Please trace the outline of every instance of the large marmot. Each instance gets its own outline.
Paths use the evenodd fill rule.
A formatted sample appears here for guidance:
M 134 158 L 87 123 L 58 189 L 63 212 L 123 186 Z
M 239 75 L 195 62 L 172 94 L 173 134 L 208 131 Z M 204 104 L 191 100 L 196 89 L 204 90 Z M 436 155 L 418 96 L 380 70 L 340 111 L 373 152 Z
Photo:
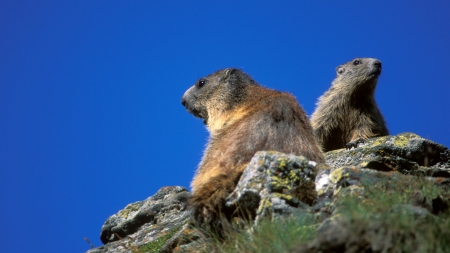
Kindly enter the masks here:
M 195 220 L 201 224 L 216 222 L 218 217 L 223 214 L 227 216 L 231 210 L 227 210 L 224 204 L 224 200 L 234 189 L 243 171 L 257 151 L 270 150 L 304 156 L 313 161 L 324 163 L 324 157 L 314 137 L 313 130 L 303 109 L 292 95 L 263 87 L 258 84 L 248 75 L 238 69 L 231 68 L 221 70 L 198 80 L 193 86 L 186 91 L 182 98 L 182 103 L 190 113 L 197 117 L 202 118 L 210 133 L 210 138 L 204 154 L 191 185 L 193 195 L 189 202 L 193 212 Z
M 374 95 L 379 75 L 381 74 L 381 69 L 382 65 L 379 60 L 371 58 L 357 58 L 336 68 L 337 76 L 333 82 L 331 88 L 323 95 L 319 98 L 316 109 L 311 118 L 311 122 L 318 142 L 322 147 L 324 152 L 346 147 L 346 143 L 354 142 L 355 144 L 361 140 L 379 136 L 384 136 L 389 134 L 385 121 L 375 101 Z

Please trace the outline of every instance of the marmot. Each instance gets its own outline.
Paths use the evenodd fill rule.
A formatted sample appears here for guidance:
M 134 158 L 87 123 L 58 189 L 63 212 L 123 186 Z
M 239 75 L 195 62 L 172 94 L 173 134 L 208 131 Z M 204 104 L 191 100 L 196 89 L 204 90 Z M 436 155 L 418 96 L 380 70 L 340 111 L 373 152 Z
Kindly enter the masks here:
M 374 95 L 379 75 L 381 74 L 382 65 L 379 60 L 371 58 L 357 58 L 336 68 L 337 76 L 333 82 L 331 88 L 322 95 L 318 100 L 317 107 L 311 118 L 311 123 L 313 127 L 317 141 L 322 147 L 324 152 L 346 147 L 346 144 L 361 139 L 366 139 L 379 136 L 384 136 L 389 134 L 385 121 L 375 101 Z
M 201 224 L 213 225 L 223 213 L 226 217 L 231 210 L 226 210 L 224 203 L 226 198 L 234 189 L 243 171 L 254 155 L 256 151 L 269 150 L 304 156 L 313 161 L 324 164 L 324 157 L 314 137 L 313 130 L 305 112 L 292 95 L 263 87 L 254 81 L 249 75 L 238 69 L 228 68 L 216 72 L 198 80 L 195 84 L 186 91 L 181 100 L 186 109 L 195 116 L 203 119 L 210 133 L 210 137 L 203 157 L 191 183 L 192 195 L 189 203 L 196 221 Z

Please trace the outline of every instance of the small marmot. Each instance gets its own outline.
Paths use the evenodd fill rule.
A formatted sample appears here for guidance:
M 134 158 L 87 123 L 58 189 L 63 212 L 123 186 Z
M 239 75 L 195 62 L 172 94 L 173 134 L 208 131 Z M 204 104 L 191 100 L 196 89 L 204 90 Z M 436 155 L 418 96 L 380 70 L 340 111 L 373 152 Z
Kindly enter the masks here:
M 311 118 L 311 123 L 313 127 L 317 141 L 322 147 L 324 152 L 346 147 L 347 143 L 379 136 L 384 136 L 389 134 L 385 121 L 375 101 L 374 95 L 379 75 L 381 74 L 382 65 L 379 60 L 371 58 L 357 58 L 336 68 L 337 76 L 333 82 L 331 88 L 322 95 L 318 100 L 317 107 Z
M 198 223 L 213 225 L 223 214 L 227 219 L 230 211 L 225 206 L 225 199 L 234 189 L 243 171 L 257 151 L 268 150 L 276 151 L 298 155 L 302 155 L 311 160 L 320 163 L 324 163 L 324 157 L 314 137 L 313 130 L 303 109 L 292 95 L 263 87 L 254 81 L 249 75 L 238 69 L 228 68 L 216 72 L 200 79 L 190 88 L 186 91 L 181 100 L 187 111 L 202 119 L 210 133 L 210 137 L 202 160 L 191 183 L 192 191 L 192 196 L 189 202 L 195 219 Z

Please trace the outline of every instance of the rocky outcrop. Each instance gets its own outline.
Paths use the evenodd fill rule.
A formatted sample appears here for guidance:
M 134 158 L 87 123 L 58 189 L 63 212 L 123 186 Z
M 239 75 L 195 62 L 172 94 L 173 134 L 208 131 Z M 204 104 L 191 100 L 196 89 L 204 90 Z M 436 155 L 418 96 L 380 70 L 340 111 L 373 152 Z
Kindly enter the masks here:
M 394 246 L 384 243 L 393 240 L 406 241 L 421 237 L 416 232 L 390 227 L 390 219 L 409 218 L 408 222 L 418 224 L 437 221 L 436 215 L 448 209 L 450 205 L 450 194 L 445 194 L 450 186 L 450 152 L 446 147 L 411 133 L 404 133 L 394 136 L 388 136 L 370 139 L 350 150 L 342 149 L 326 153 L 327 165 L 316 165 L 314 161 L 309 161 L 305 158 L 271 151 L 257 152 L 244 172 L 236 188 L 226 201 L 227 206 L 238 208 L 256 219 L 255 226 L 266 217 L 274 219 L 283 216 L 300 215 L 305 212 L 316 216 L 318 226 L 316 239 L 304 245 L 300 245 L 291 252 L 388 252 Z M 190 194 L 184 187 L 164 187 L 147 200 L 131 204 L 108 219 L 102 227 L 101 237 L 106 246 L 88 251 L 89 253 L 124 252 L 193 252 L 204 245 L 205 236 L 188 225 L 189 213 L 186 209 L 186 201 Z M 359 220 L 347 215 L 353 206 L 348 203 L 348 196 L 355 196 L 362 201 L 376 207 L 379 200 L 373 189 L 387 194 L 399 192 L 407 193 L 400 202 L 390 202 L 382 213 L 388 213 L 389 217 L 376 212 L 368 219 Z M 438 194 L 434 192 L 427 194 L 415 189 L 423 186 L 425 182 L 445 190 Z
M 326 162 L 329 167 L 321 170 L 316 179 L 316 188 L 320 199 L 333 197 L 336 190 L 343 185 L 355 185 L 362 180 L 361 175 L 366 175 L 364 180 L 374 179 L 378 177 L 384 177 L 378 172 L 399 172 L 387 174 L 390 180 L 395 181 L 396 177 L 401 174 L 408 175 L 438 177 L 436 180 L 442 184 L 448 184 L 450 176 L 450 150 L 444 146 L 423 138 L 413 133 L 403 133 L 398 135 L 381 137 L 370 139 L 358 147 L 350 150 L 342 149 L 331 151 L 326 153 Z
M 102 227 L 100 238 L 105 245 L 95 249 L 89 250 L 88 253 L 108 253 L 129 252 L 149 243 L 163 239 L 168 240 L 167 235 L 171 235 L 179 231 L 189 220 L 189 212 L 186 211 L 186 206 L 187 200 L 190 195 L 186 188 L 178 186 L 173 187 L 163 187 L 154 195 L 145 200 L 128 205 L 122 210 L 108 218 Z
M 439 247 L 432 239 L 433 233 L 444 234 L 448 230 L 446 226 L 439 226 L 446 223 L 439 220 L 437 214 L 448 210 L 450 206 L 450 160 L 449 151 L 446 147 L 411 133 L 405 133 L 395 136 L 389 136 L 371 139 L 358 147 L 350 150 L 341 149 L 326 153 L 326 162 L 331 166 L 320 171 L 316 179 L 316 187 L 318 194 L 318 202 L 314 208 L 319 219 L 319 225 L 315 239 L 306 245 L 302 245 L 291 251 L 292 253 L 333 252 L 435 252 Z M 348 199 L 358 199 L 366 205 L 371 207 L 362 218 L 358 212 L 355 203 L 349 203 Z M 434 231 L 426 231 L 428 227 L 434 227 Z M 389 199 L 389 196 L 397 196 L 397 199 Z M 432 236 L 428 239 L 427 232 Z
M 438 234 L 449 233 L 446 225 L 439 227 L 442 223 L 436 215 L 449 210 L 450 204 L 449 178 L 435 177 L 421 177 L 404 175 L 396 171 L 384 172 L 357 167 L 348 166 L 324 171 L 319 177 L 328 179 L 326 183 L 318 186 L 319 200 L 315 208 L 319 223 L 315 240 L 290 252 L 293 253 L 334 252 L 436 252 L 435 245 L 429 245 L 436 242 L 431 239 L 436 230 Z M 367 210 L 356 210 L 361 208 L 357 203 L 349 201 L 356 199 L 371 207 Z M 429 227 L 435 227 L 434 231 L 427 232 Z M 431 238 L 426 238 L 425 233 L 429 233 Z M 409 249 L 404 251 L 400 249 Z

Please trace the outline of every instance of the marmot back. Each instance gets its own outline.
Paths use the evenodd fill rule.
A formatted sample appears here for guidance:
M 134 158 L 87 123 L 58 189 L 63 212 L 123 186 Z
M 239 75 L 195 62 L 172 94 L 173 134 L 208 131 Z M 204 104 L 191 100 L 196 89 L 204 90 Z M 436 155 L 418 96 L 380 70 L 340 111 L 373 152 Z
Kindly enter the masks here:
M 333 82 L 331 87 L 327 92 L 319 98 L 316 109 L 311 118 L 311 123 L 313 127 L 317 141 L 322 147 L 324 152 L 342 148 L 348 143 L 389 134 L 385 121 L 375 101 L 374 95 L 379 75 L 381 74 L 381 61 L 371 58 L 357 58 L 336 68 L 337 76 Z
M 216 221 L 220 214 L 228 215 L 232 210 L 226 210 L 224 203 L 225 198 L 233 191 L 243 171 L 257 151 L 270 150 L 304 156 L 313 161 L 320 163 L 324 162 L 324 158 L 319 146 L 315 140 L 312 128 L 304 111 L 292 95 L 262 87 L 249 76 L 238 69 L 223 69 L 198 80 L 195 85 L 186 91 L 182 98 L 182 103 L 190 113 L 197 117 L 202 118 L 210 133 L 210 138 L 204 154 L 191 185 L 193 193 L 190 203 L 196 221 L 200 223 L 211 223 Z

